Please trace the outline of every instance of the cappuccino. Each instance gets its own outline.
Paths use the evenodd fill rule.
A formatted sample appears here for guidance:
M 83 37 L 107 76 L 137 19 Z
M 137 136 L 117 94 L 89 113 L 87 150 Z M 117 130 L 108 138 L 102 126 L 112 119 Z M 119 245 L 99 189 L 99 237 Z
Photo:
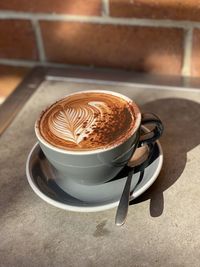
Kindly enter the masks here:
M 128 99 L 117 94 L 113 94 L 105 91 L 86 91 L 88 92 L 75 93 L 64 98 L 51 105 L 42 113 L 38 122 L 37 126 L 41 135 L 46 142 L 58 148 L 75 151 L 83 151 L 100 149 L 104 149 L 115 146 L 122 143 L 131 136 L 135 127 L 139 127 L 136 124 L 138 116 L 140 116 L 140 112 L 136 104 Z

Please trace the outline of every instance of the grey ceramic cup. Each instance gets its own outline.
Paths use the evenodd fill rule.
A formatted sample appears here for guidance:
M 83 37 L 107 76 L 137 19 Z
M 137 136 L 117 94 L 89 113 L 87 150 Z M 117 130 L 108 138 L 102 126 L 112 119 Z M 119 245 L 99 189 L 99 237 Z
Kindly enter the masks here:
M 56 172 L 59 172 L 59 177 L 55 182 L 61 187 L 65 187 L 70 180 L 79 184 L 90 185 L 95 185 L 104 183 L 114 178 L 129 161 L 138 146 L 151 143 L 158 139 L 162 133 L 163 129 L 162 123 L 156 115 L 152 114 L 142 114 L 139 112 L 135 122 L 133 130 L 128 138 L 124 140 L 121 144 L 115 145 L 106 149 L 100 149 L 88 151 L 72 151 L 59 148 L 54 146 L 49 143 L 41 136 L 38 125 L 39 119 L 35 122 L 35 132 L 41 148 L 46 157 L 53 166 Z M 109 91 L 92 90 L 87 92 L 101 92 L 115 95 L 126 100 L 130 103 L 131 102 L 136 105 L 131 99 L 121 94 Z M 140 133 L 141 125 L 148 124 L 154 124 L 154 129 L 149 133 L 142 135 Z M 138 110 L 140 109 L 136 106 Z

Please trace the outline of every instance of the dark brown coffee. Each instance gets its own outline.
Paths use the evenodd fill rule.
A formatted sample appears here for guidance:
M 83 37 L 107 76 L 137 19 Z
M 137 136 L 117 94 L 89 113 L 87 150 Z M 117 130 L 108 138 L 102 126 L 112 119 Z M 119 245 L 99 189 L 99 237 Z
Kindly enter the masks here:
M 80 151 L 101 149 L 111 147 L 122 142 L 129 137 L 134 127 L 137 117 L 140 113 L 136 105 L 131 101 L 125 100 L 124 98 L 108 93 L 90 91 L 92 92 L 83 92 L 74 94 L 62 99 L 55 103 L 42 113 L 38 125 L 40 133 L 46 141 L 56 147 L 68 150 Z

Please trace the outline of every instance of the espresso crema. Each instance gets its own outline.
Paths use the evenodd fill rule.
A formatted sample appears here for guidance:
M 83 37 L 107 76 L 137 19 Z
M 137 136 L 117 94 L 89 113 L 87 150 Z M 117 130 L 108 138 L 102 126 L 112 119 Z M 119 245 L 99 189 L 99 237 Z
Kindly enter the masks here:
M 45 110 L 42 114 L 38 123 L 39 130 L 42 137 L 53 146 L 67 150 L 82 151 L 102 149 L 114 146 L 121 143 L 130 136 L 133 131 L 137 117 L 140 113 L 136 105 L 132 101 L 128 101 L 121 97 L 107 93 L 97 92 L 81 92 L 66 97 L 58 101 Z

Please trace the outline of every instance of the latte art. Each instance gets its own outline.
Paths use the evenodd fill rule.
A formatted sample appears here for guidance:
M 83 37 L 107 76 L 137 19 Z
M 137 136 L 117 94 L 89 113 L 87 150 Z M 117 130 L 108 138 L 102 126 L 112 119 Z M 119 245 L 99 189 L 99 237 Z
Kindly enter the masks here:
M 62 105 L 58 106 L 58 110 L 55 110 L 50 116 L 48 122 L 49 128 L 52 133 L 56 136 L 64 140 L 72 142 L 78 144 L 93 131 L 93 128 L 97 119 L 97 118 L 101 118 L 106 111 L 109 112 L 109 110 L 105 103 L 101 102 L 97 102 L 93 101 L 83 105 L 67 107 L 67 105 Z
M 52 145 L 62 149 L 79 151 L 86 150 L 92 150 L 106 148 L 119 144 L 129 137 L 133 131 L 137 118 L 140 113 L 137 107 L 134 103 L 113 94 L 92 91 L 94 92 L 85 92 L 72 94 L 58 101 L 43 112 L 38 123 L 39 130 L 41 135 L 46 141 Z

